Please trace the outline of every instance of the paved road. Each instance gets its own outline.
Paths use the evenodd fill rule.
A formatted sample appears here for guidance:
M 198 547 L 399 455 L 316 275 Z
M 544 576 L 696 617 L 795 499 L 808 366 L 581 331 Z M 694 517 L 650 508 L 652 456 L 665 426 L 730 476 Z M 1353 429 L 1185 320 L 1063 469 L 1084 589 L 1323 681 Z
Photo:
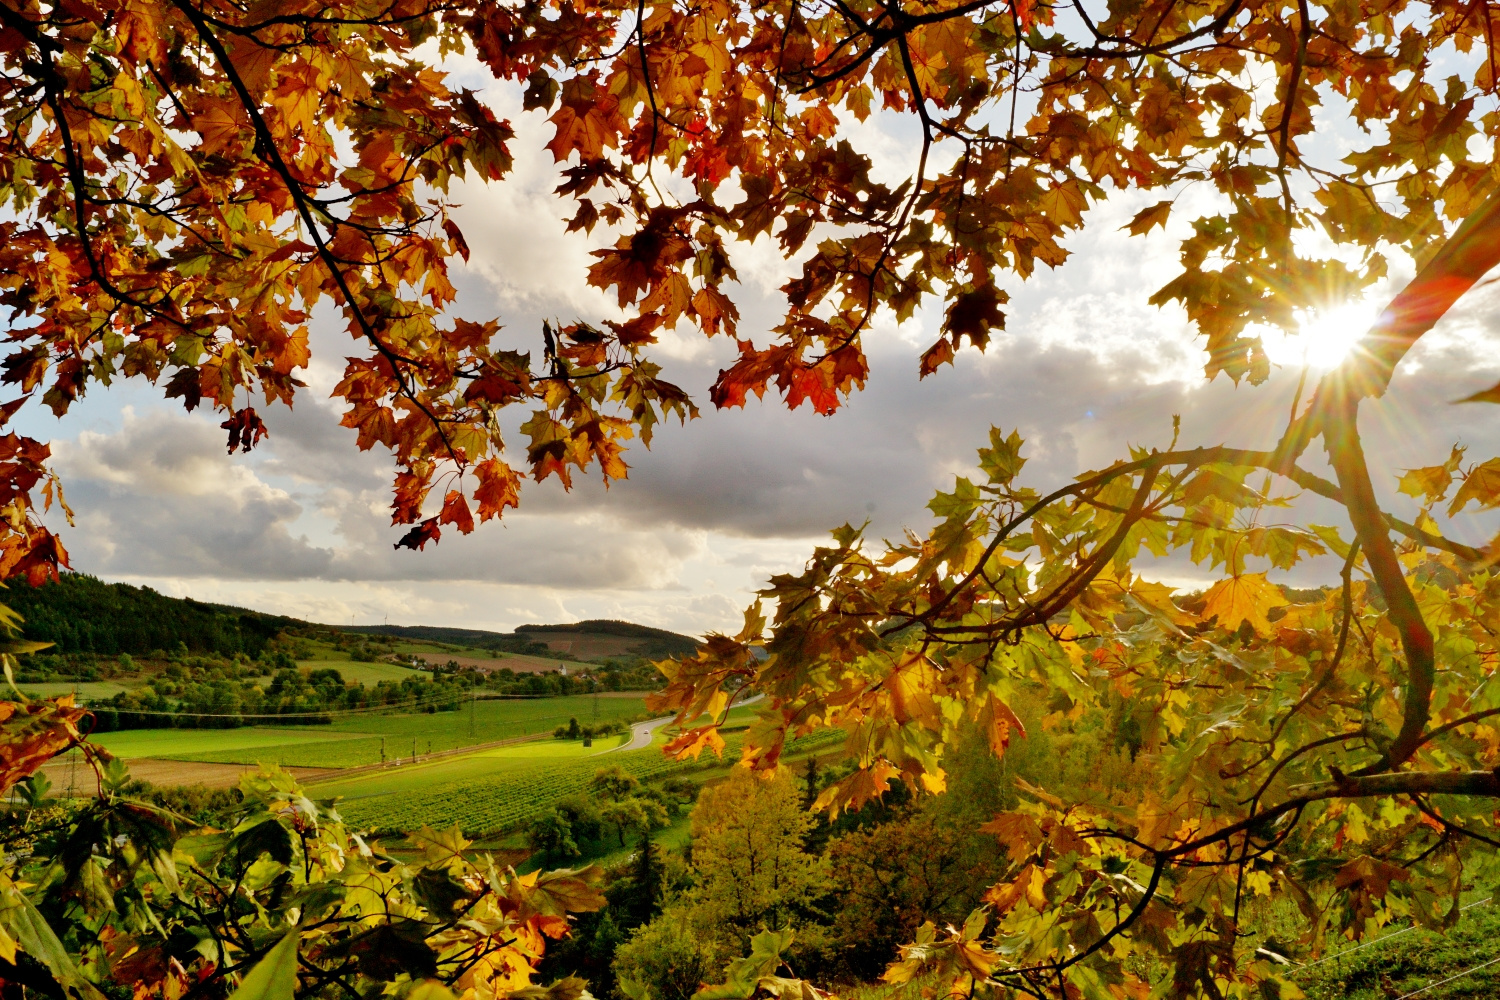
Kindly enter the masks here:
M 638 723 L 632 726 L 631 737 L 630 741 L 623 745 L 603 751 L 604 753 L 628 750 L 644 749 L 651 745 L 653 734 L 656 730 L 672 721 L 672 716 L 642 723 Z
M 643 749 L 651 745 L 654 732 L 658 729 L 672 721 L 673 717 L 666 717 L 635 724 L 632 728 L 630 741 L 621 746 L 598 752 L 603 753 Z M 762 699 L 765 695 L 757 695 L 736 703 L 735 707 L 740 707 L 754 703 Z

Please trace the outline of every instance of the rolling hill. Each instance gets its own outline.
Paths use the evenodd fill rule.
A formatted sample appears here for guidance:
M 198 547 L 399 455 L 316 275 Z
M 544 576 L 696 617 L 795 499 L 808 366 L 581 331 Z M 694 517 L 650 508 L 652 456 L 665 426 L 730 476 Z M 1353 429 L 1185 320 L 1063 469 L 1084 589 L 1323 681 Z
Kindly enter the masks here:
M 700 643 L 694 638 L 669 631 L 617 620 L 588 620 L 570 624 L 520 626 L 512 633 L 430 626 L 347 626 L 342 631 L 359 634 L 374 634 L 467 646 L 504 652 L 564 655 L 581 661 L 624 656 L 660 656 L 692 654 Z
M 65 573 L 59 581 L 34 588 L 21 581 L 11 581 L 0 599 L 23 617 L 25 638 L 55 644 L 50 652 L 145 656 L 182 647 L 191 652 L 256 656 L 276 635 L 285 634 L 336 639 L 340 633 L 387 636 L 483 650 L 587 661 L 613 657 L 656 657 L 693 653 L 699 642 L 692 637 L 623 621 L 595 620 L 559 625 L 525 625 L 511 633 L 437 626 L 331 626 L 247 609 L 167 596 L 150 588 L 102 581 L 86 574 Z

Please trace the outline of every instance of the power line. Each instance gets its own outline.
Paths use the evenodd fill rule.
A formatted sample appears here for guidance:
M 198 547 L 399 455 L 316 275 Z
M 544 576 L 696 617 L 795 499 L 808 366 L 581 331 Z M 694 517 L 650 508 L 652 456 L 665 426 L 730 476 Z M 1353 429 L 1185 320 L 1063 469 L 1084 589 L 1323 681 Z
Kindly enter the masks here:
M 1316 960 L 1298 966 L 1295 971 L 1300 972 L 1320 965 L 1332 960 L 1390 940 L 1419 929 L 1419 925 L 1413 924 L 1381 936 L 1324 956 Z M 1461 913 L 1478 906 L 1487 905 L 1494 901 L 1494 895 L 1465 905 L 1459 908 Z
M 1449 983 L 1485 968 L 1500 962 L 1500 956 L 1465 971 L 1430 984 L 1415 991 L 1403 995 L 1396 1000 L 1407 1000 L 1407 998 L 1413 997 L 1442 985 Z

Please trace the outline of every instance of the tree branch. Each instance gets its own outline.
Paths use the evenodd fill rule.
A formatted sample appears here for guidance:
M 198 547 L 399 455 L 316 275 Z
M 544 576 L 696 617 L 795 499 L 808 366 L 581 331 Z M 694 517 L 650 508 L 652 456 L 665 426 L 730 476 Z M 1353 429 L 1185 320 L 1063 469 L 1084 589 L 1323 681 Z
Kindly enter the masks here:
M 1402 764 L 1418 749 L 1428 720 L 1435 672 L 1434 639 L 1409 588 L 1377 503 L 1358 434 L 1357 420 L 1360 397 L 1352 392 L 1344 398 L 1339 412 L 1324 424 L 1324 439 L 1330 461 L 1338 476 L 1349 518 L 1358 536 L 1372 574 L 1386 602 L 1388 617 L 1399 633 L 1407 665 L 1402 727 L 1391 745 L 1374 767 L 1381 769 Z

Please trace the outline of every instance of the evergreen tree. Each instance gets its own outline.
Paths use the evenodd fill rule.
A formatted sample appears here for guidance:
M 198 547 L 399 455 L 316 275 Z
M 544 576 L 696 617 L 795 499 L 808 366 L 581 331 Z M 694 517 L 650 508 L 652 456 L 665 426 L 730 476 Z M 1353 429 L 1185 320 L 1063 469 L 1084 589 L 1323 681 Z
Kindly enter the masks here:
M 815 756 L 811 755 L 807 758 L 804 779 L 803 806 L 804 811 L 811 812 L 818 796 L 820 791 L 819 784 L 819 773 Z
M 635 856 L 631 878 L 632 888 L 627 915 L 630 927 L 638 926 L 651 920 L 661 909 L 663 876 L 659 848 L 651 840 L 649 835 L 643 834 L 639 849 Z
M 815 756 L 808 756 L 804 776 L 804 785 L 802 803 L 803 811 L 809 814 L 811 821 L 803 844 L 808 852 L 814 854 L 821 854 L 829 839 L 830 829 L 826 816 L 821 813 L 814 813 L 813 808 L 821 790 L 821 778 Z

